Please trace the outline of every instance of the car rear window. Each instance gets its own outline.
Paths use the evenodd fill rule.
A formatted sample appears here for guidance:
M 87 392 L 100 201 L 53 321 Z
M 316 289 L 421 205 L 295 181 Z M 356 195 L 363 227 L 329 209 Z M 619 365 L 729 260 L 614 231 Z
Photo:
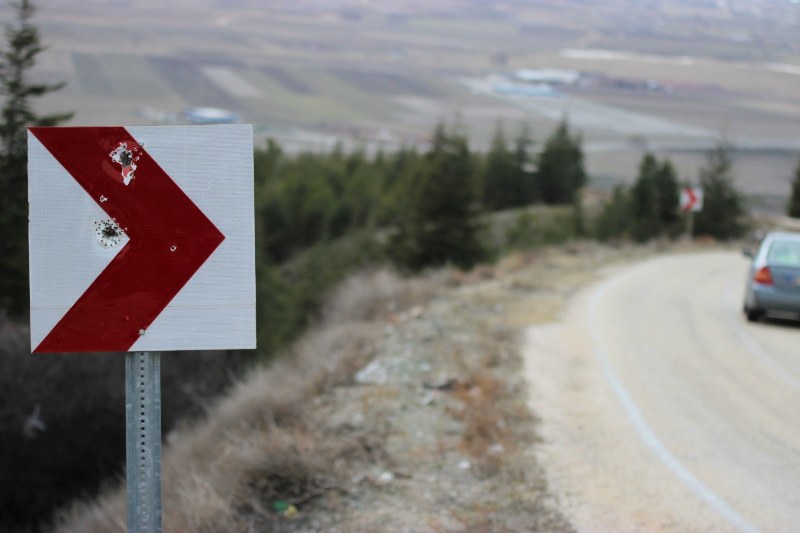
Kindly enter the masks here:
M 768 264 L 776 266 L 800 267 L 800 242 L 786 241 L 775 241 L 770 246 L 767 256 L 767 260 Z

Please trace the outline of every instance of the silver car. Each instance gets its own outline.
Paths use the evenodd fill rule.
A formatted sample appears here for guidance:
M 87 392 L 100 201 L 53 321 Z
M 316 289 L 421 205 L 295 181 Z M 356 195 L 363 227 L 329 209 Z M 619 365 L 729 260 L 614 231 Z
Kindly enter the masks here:
M 786 232 L 771 232 L 765 236 L 753 258 L 747 280 L 744 310 L 748 321 L 757 321 L 769 312 L 777 312 L 800 313 L 800 233 Z

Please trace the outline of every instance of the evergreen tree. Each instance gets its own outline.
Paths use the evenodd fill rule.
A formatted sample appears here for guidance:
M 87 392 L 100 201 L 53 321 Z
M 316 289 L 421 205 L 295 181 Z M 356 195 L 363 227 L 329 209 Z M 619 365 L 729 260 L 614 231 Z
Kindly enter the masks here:
M 525 200 L 519 205 L 526 205 L 534 203 L 539 200 L 539 193 L 535 181 L 535 164 L 531 152 L 534 142 L 529 126 L 524 124 L 514 142 L 514 146 L 513 155 L 515 168 L 519 175 L 519 179 L 522 183 L 520 189 Z
M 492 210 L 499 210 L 528 205 L 534 202 L 536 198 L 532 175 L 530 171 L 531 162 L 529 153 L 532 142 L 528 128 L 524 127 L 514 142 L 513 149 L 510 149 L 501 124 L 497 128 L 489 151 L 487 155 L 483 175 L 483 203 L 486 208 Z
M 408 199 L 416 187 L 422 163 L 422 156 L 413 148 L 402 147 L 399 151 L 391 156 L 390 161 L 386 164 L 382 179 L 384 189 L 377 210 L 377 221 L 379 225 L 398 226 L 403 221 L 408 209 Z
M 642 242 L 657 236 L 660 230 L 659 207 L 656 186 L 656 176 L 659 166 L 655 157 L 648 152 L 643 158 L 639 166 L 638 177 L 631 190 L 630 197 L 631 204 L 630 211 L 632 219 L 631 236 L 636 240 Z
M 447 132 L 443 125 L 438 125 L 435 131 L 430 151 L 426 156 L 416 187 L 411 196 L 406 218 L 393 242 L 393 254 L 401 263 L 413 269 L 452 263 L 463 268 L 469 268 L 484 257 L 484 249 L 479 237 L 480 229 L 477 195 L 471 158 L 466 138 L 458 132 Z
M 5 46 L 0 55 L 0 93 L 4 100 L 0 125 L 0 306 L 15 315 L 22 315 L 28 307 L 27 206 L 27 144 L 26 127 L 55 125 L 70 118 L 71 114 L 39 116 L 32 110 L 30 100 L 61 88 L 64 84 L 35 84 L 28 81 L 28 73 L 34 65 L 37 56 L 44 48 L 40 42 L 38 30 L 31 22 L 35 9 L 29 0 L 20 0 L 11 4 L 15 17 L 14 22 L 5 25 Z
M 597 218 L 595 224 L 595 234 L 598 240 L 603 241 L 624 237 L 629 230 L 630 222 L 631 219 L 629 215 L 630 207 L 630 201 L 628 192 L 621 185 L 614 188 L 612 199 L 607 203 L 602 211 Z
M 729 154 L 730 150 L 726 144 L 721 143 L 706 154 L 706 160 L 704 165 L 700 170 L 700 185 L 703 189 L 704 197 L 703 210 L 696 215 L 694 230 L 696 235 L 707 235 L 719 239 L 728 239 L 740 236 L 744 229 L 740 219 L 744 213 L 742 195 L 734 188 L 732 173 L 732 161 Z
M 661 233 L 666 233 L 672 236 L 676 235 L 680 231 L 679 224 L 680 219 L 679 212 L 680 188 L 674 167 L 668 159 L 665 159 L 658 167 L 654 175 L 654 186 L 657 199 L 659 224 Z
M 800 161 L 795 171 L 794 181 L 792 183 L 792 190 L 790 200 L 788 207 L 788 216 L 796 218 L 800 218 Z
M 586 184 L 588 179 L 584 166 L 584 158 L 581 145 L 582 141 L 580 135 L 573 136 L 570 132 L 567 121 L 563 120 L 547 140 L 539 157 L 538 169 L 536 173 L 536 183 L 541 195 L 541 200 L 548 204 L 569 204 L 574 203 L 577 191 Z
M 631 204 L 630 209 L 632 219 L 631 236 L 638 241 L 643 241 L 656 237 L 667 235 L 674 235 L 678 228 L 678 211 L 679 193 L 678 184 L 674 168 L 669 160 L 659 162 L 656 157 L 648 153 L 642 158 L 637 179 L 631 190 L 630 197 Z
M 521 205 L 525 202 L 524 194 L 521 189 L 523 185 L 519 180 L 520 176 L 515 166 L 514 157 L 508 146 L 501 123 L 497 128 L 489 151 L 486 158 L 486 163 L 483 175 L 483 198 L 484 206 L 490 210 L 499 210 Z

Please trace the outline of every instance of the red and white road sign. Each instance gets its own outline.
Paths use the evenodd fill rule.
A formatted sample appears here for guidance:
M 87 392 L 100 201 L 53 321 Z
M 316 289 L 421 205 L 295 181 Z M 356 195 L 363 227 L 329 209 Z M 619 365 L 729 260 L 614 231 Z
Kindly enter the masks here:
M 146 351 L 255 348 L 255 257 L 254 250 L 252 125 L 220 125 L 216 126 L 87 127 L 30 128 L 28 137 L 30 278 L 31 292 L 31 339 L 33 352 Z
M 702 188 L 696 187 L 684 187 L 681 189 L 680 202 L 680 207 L 683 212 L 698 212 L 702 211 L 703 203 L 703 192 Z

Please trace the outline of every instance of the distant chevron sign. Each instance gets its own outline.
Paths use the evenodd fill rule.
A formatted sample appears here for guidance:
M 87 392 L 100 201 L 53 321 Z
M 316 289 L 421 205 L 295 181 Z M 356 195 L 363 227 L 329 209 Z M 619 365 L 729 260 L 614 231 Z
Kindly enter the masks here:
M 31 281 L 31 339 L 33 352 L 91 352 L 255 348 L 255 312 L 252 127 L 248 125 L 212 126 L 90 127 L 29 128 L 30 277 Z
M 702 188 L 696 187 L 687 187 L 682 187 L 680 198 L 680 207 L 683 212 L 701 212 L 703 205 L 703 192 Z

